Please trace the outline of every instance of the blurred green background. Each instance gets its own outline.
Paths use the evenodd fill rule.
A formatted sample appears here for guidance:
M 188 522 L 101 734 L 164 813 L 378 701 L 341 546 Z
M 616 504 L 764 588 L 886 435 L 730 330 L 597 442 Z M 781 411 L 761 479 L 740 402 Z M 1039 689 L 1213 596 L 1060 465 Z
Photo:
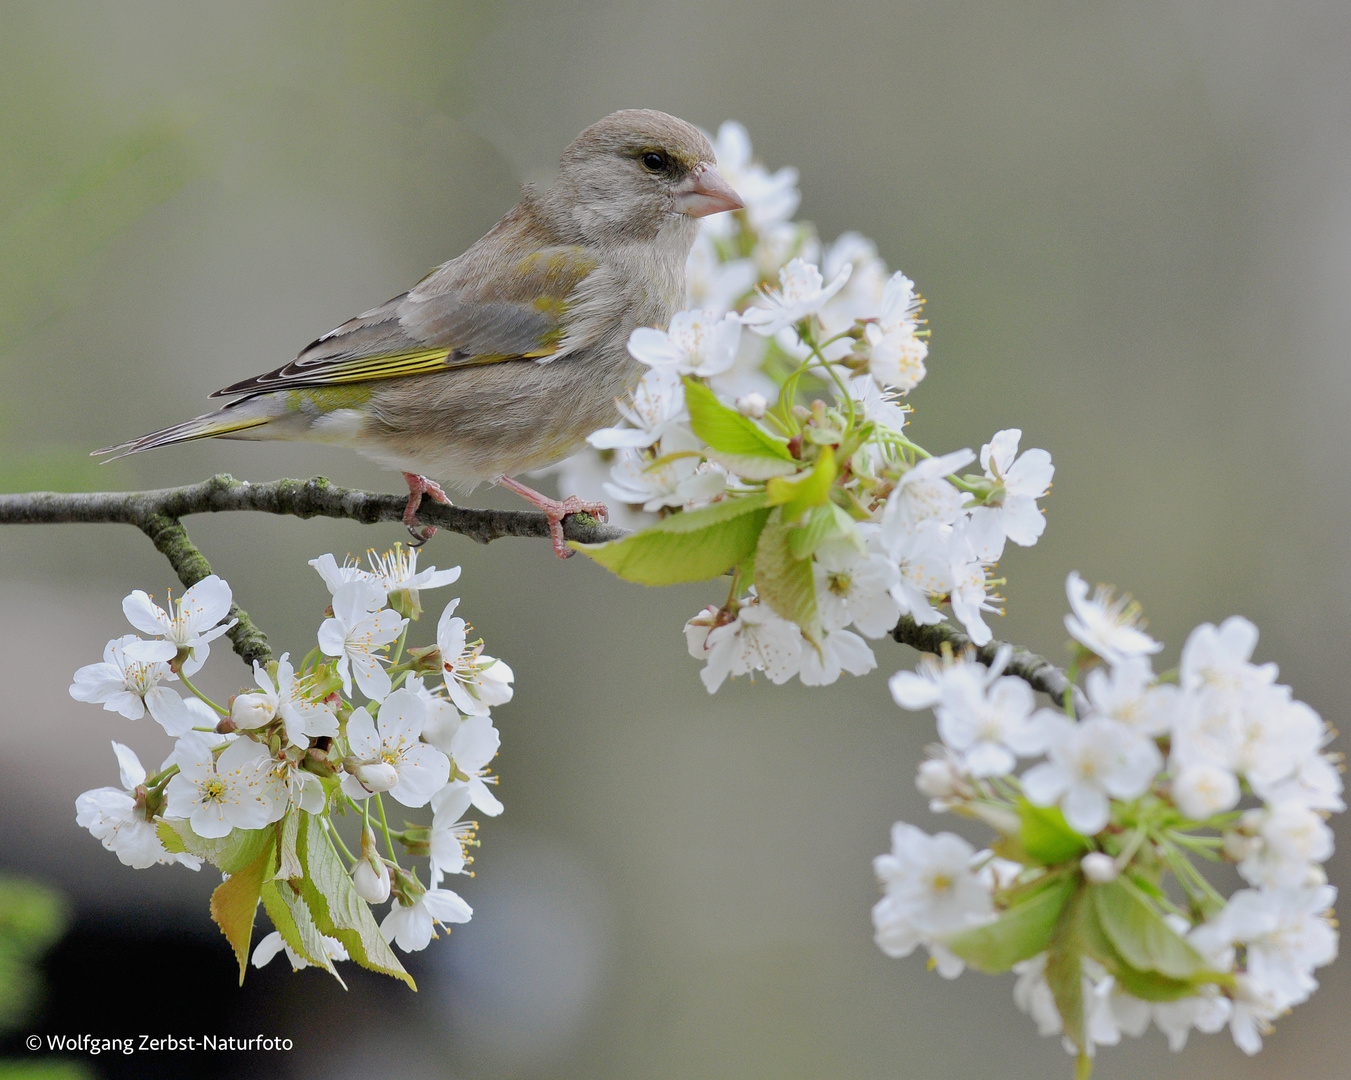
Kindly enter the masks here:
M 659 107 L 706 127 L 741 119 L 766 164 L 801 169 L 802 212 L 827 238 L 858 228 L 928 296 L 934 346 L 913 429 L 933 450 L 977 446 L 999 427 L 1019 426 L 1058 466 L 1043 541 L 1006 557 L 1008 612 L 995 634 L 1059 657 L 1066 572 L 1117 583 L 1141 600 L 1171 664 L 1192 625 L 1241 612 L 1262 628 L 1259 655 L 1334 725 L 1342 724 L 1351 681 L 1351 515 L 1346 468 L 1351 380 L 1351 5 L 1330 0 L 739 3 L 459 2 L 7 3 L 0 7 L 0 490 L 166 487 L 225 471 L 253 479 L 324 474 L 345 484 L 398 491 L 400 480 L 347 453 L 287 445 L 193 444 L 98 468 L 87 451 L 204 411 L 210 390 L 284 362 L 317 334 L 396 293 L 480 236 L 583 127 L 617 107 Z M 296 1038 L 296 1053 L 255 1059 L 90 1061 L 104 1075 L 487 1077 L 1068 1077 L 1071 1061 L 1013 1007 L 1009 978 L 938 979 L 918 957 L 889 961 L 871 944 L 872 859 L 897 817 L 940 830 L 911 781 L 933 721 L 893 706 L 884 679 L 915 654 L 879 642 L 879 672 L 819 691 L 741 682 L 707 697 L 679 630 L 713 590 L 642 591 L 530 541 L 482 547 L 443 533 L 425 551 L 429 562 L 464 565 L 462 610 L 517 673 L 516 700 L 499 710 L 503 817 L 485 823 L 468 897 L 477 916 L 423 956 L 417 999 L 391 983 L 358 980 L 345 996 L 316 973 L 256 972 L 240 993 L 225 962 L 166 981 L 158 965 L 226 953 L 204 909 L 211 871 L 127 870 L 73 823 L 75 795 L 116 779 L 110 737 L 157 763 L 170 746 L 160 731 L 69 700 L 69 676 L 124 630 L 120 597 L 173 584 L 167 566 L 139 534 L 116 525 L 0 529 L 0 652 L 9 675 L 0 714 L 0 868 L 44 878 L 71 896 L 79 943 L 65 951 L 51 1006 L 68 1028 L 116 1034 L 80 980 L 162 989 L 133 1001 L 145 1028 L 256 1030 Z M 327 596 L 306 559 L 394 543 L 402 529 L 241 515 L 188 521 L 189 530 L 278 648 L 305 653 Z M 1340 963 L 1249 1061 L 1223 1036 L 1197 1036 L 1175 1057 L 1157 1032 L 1101 1054 L 1098 1077 L 1344 1077 L 1351 1054 L 1348 967 Z M 227 653 L 207 668 L 207 686 L 226 694 L 247 675 Z M 478 492 L 471 504 L 518 506 L 499 492 Z

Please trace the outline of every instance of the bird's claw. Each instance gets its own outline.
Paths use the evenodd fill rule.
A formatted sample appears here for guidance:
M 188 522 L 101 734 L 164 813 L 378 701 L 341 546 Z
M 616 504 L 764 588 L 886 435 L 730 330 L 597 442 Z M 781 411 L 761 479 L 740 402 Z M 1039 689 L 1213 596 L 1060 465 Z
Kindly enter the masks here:
M 449 505 L 453 505 L 442 488 L 436 482 L 418 474 L 407 472 L 403 474 L 410 493 L 403 517 L 404 522 L 412 538 L 410 547 L 419 548 L 434 536 L 437 530 L 433 525 L 419 527 L 417 516 L 423 495 L 430 495 L 434 500 Z

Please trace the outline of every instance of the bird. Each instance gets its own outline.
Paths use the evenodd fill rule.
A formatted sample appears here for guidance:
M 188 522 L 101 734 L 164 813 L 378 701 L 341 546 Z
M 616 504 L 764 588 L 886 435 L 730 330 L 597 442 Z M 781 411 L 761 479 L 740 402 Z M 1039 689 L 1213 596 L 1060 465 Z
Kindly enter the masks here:
M 419 545 L 436 530 L 417 527 L 416 515 L 423 496 L 450 503 L 439 478 L 461 492 L 487 480 L 518 493 L 546 513 L 555 554 L 568 557 L 561 521 L 570 513 L 587 512 L 607 521 L 606 506 L 575 497 L 552 500 L 514 478 L 564 459 L 582 446 L 588 433 L 613 423 L 617 404 L 636 384 L 643 368 L 626 350 L 631 332 L 642 325 L 663 328 L 685 301 L 685 265 L 704 215 L 743 209 L 742 199 L 718 172 L 713 147 L 699 128 L 661 111 L 633 109 L 614 112 L 582 131 L 562 154 L 556 179 L 544 190 L 525 184 L 517 204 L 466 252 L 435 268 L 411 289 L 325 333 L 280 368 L 229 385 L 210 396 L 234 399 L 215 411 L 92 453 L 109 461 L 153 448 L 207 438 L 308 441 L 347 447 L 403 475 L 410 492 L 403 520 Z

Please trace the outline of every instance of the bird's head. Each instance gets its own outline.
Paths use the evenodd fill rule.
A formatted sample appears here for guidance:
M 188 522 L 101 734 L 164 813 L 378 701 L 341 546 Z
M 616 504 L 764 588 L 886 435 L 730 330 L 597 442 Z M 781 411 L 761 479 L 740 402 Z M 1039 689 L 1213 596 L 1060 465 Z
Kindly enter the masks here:
M 695 127 L 675 117 L 654 110 L 624 110 L 611 114 L 582 132 L 563 153 L 558 177 L 549 192 L 558 208 L 566 207 L 572 222 L 586 240 L 593 243 L 651 239 L 671 233 L 693 243 L 695 218 L 743 207 L 741 199 L 717 172 L 714 151 L 707 138 Z

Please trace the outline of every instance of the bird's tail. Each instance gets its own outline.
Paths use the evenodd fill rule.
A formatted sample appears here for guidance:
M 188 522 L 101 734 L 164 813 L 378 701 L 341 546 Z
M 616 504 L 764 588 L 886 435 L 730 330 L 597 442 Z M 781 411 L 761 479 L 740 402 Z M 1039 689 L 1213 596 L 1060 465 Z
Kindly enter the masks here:
M 166 445 L 216 437 L 252 439 L 268 436 L 243 433 L 270 424 L 276 417 L 275 404 L 268 400 L 273 394 L 235 401 L 218 410 L 145 435 L 137 439 L 93 451 L 91 456 L 106 456 L 105 462 Z

